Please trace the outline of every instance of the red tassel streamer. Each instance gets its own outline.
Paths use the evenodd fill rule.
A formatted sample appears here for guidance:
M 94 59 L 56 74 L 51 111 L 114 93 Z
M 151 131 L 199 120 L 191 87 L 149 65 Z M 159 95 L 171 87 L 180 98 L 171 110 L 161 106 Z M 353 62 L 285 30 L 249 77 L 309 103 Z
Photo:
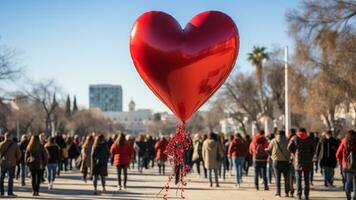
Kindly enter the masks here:
M 169 142 L 166 149 L 165 153 L 168 157 L 168 162 L 174 167 L 168 179 L 166 184 L 158 194 L 159 196 L 163 191 L 163 199 L 166 200 L 168 199 L 168 193 L 170 188 L 170 184 L 175 177 L 175 183 L 177 187 L 176 195 L 180 194 L 180 197 L 184 199 L 184 188 L 187 184 L 185 178 L 190 168 L 187 164 L 184 163 L 184 154 L 186 150 L 188 150 L 192 143 L 190 135 L 186 130 L 184 122 L 178 126 L 176 132 Z

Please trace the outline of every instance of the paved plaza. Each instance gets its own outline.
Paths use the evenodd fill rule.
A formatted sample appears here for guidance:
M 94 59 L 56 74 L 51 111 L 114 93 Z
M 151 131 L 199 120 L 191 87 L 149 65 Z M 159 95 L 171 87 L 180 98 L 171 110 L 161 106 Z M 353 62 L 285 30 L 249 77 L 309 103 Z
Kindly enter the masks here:
M 35 199 L 79 199 L 83 200 L 92 199 L 122 199 L 135 200 L 162 199 L 157 195 L 166 181 L 167 176 L 159 175 L 156 169 L 145 170 L 143 174 L 139 174 L 136 170 L 129 171 L 129 175 L 128 188 L 121 191 L 117 191 L 117 182 L 115 169 L 110 166 L 109 175 L 107 182 L 107 193 L 98 195 L 93 195 L 93 187 L 91 182 L 84 183 L 80 178 L 80 171 L 74 171 L 63 173 L 55 181 L 54 189 L 50 191 L 47 188 L 47 184 L 42 184 L 39 197 Z M 219 199 L 256 200 L 263 200 L 278 199 L 274 197 L 274 185 L 270 185 L 270 191 L 256 191 L 253 186 L 253 173 L 246 178 L 240 188 L 235 188 L 234 177 L 229 177 L 220 183 L 220 188 L 210 188 L 207 179 L 199 177 L 194 172 L 188 176 L 188 185 L 185 190 L 185 195 L 186 199 L 218 200 Z M 341 182 L 338 177 L 335 188 L 324 188 L 320 174 L 318 173 L 310 195 L 312 200 L 345 200 L 344 193 L 341 189 Z M 19 197 L 16 199 L 33 199 L 31 191 L 30 180 L 28 178 L 25 187 L 19 186 L 19 182 L 15 181 L 15 192 Z M 179 199 L 175 194 L 177 189 L 171 188 L 169 199 Z M 277 198 L 280 199 L 293 199 L 291 198 Z M 98 189 L 101 189 L 100 183 Z M 252 173 L 252 168 L 249 169 Z

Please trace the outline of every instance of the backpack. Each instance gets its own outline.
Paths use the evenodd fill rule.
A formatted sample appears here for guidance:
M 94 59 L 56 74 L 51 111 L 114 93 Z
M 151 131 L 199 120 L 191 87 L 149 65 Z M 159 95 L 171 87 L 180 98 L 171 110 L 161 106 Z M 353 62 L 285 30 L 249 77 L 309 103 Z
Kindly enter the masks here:
M 346 169 L 350 171 L 356 171 L 356 153 L 355 151 L 351 151 L 348 155 L 346 161 Z
M 268 153 L 265 151 L 263 143 L 257 143 L 255 147 L 255 151 L 254 152 L 256 161 L 257 160 L 267 160 L 268 156 Z

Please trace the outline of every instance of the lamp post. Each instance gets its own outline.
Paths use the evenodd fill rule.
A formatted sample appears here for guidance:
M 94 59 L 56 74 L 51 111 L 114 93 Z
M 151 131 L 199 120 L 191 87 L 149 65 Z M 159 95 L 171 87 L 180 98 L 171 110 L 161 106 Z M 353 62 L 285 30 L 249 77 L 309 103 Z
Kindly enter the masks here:
M 285 131 L 287 134 L 290 128 L 290 117 L 289 102 L 289 98 L 288 81 L 288 46 L 286 46 L 285 49 L 285 120 Z

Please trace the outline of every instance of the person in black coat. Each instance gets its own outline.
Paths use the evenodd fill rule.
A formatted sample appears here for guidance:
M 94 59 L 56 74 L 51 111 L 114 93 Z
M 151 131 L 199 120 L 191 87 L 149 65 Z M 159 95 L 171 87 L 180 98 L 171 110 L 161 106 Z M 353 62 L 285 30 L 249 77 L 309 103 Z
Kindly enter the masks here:
M 149 162 L 151 162 L 151 166 L 153 169 L 154 165 L 155 154 L 155 150 L 154 146 L 156 142 L 152 137 L 153 136 L 149 135 L 146 142 L 147 146 L 148 159 L 145 166 L 146 170 L 148 168 Z
M 62 161 L 63 161 L 63 157 L 62 153 L 64 148 L 66 148 L 66 144 L 64 139 L 62 135 L 61 136 L 60 134 L 55 137 L 55 142 L 58 146 L 60 149 L 60 159 L 58 161 L 58 165 L 57 176 L 61 175 L 60 174 L 60 170 L 61 171 L 63 170 L 63 166 Z
M 329 131 L 325 133 L 325 138 L 321 141 L 319 146 L 318 153 L 320 160 L 320 166 L 323 168 L 324 172 L 324 184 L 326 187 L 329 186 L 333 186 L 334 173 L 334 169 L 336 168 L 337 163 L 336 154 L 339 144 L 338 140 L 335 139 L 332 135 L 332 131 Z
M 96 196 L 97 192 L 97 182 L 100 175 L 102 186 L 102 193 L 106 193 L 105 185 L 105 181 L 106 183 L 105 177 L 108 176 L 108 169 L 107 169 L 109 154 L 109 149 L 107 144 L 105 140 L 105 136 L 101 134 L 101 135 L 97 136 L 94 143 L 91 155 L 91 176 L 93 177 L 94 193 Z
M 29 142 L 28 136 L 24 134 L 24 135 L 21 136 L 21 139 L 19 143 L 18 144 L 19 147 L 22 155 L 21 158 L 17 172 L 16 178 L 17 180 L 20 175 L 21 173 L 21 186 L 25 186 L 26 170 L 26 165 L 24 157 L 26 150 L 27 146 Z

